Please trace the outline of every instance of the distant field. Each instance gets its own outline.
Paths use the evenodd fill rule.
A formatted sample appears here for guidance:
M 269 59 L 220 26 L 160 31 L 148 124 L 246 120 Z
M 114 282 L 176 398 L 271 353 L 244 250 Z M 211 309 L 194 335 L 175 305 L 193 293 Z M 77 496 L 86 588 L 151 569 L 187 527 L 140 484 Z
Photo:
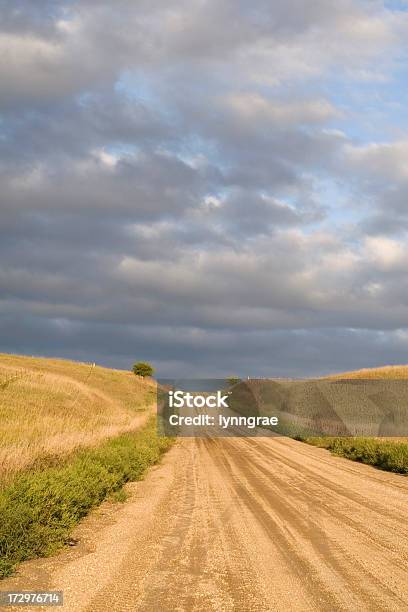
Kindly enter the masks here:
M 339 437 L 312 437 L 304 439 L 307 443 L 330 450 L 332 453 L 386 470 L 404 474 L 408 474 L 408 437 L 357 438 Z M 408 379 L 408 366 L 402 365 L 400 366 L 387 366 L 369 369 L 363 369 L 334 375 L 326 378 L 335 379 Z
M 408 379 L 408 365 L 396 365 L 394 366 L 386 366 L 374 368 L 369 368 L 345 372 L 324 377 L 326 379 Z
M 231 398 L 233 410 L 245 414 L 255 414 L 258 410 L 262 414 L 279 416 L 279 427 L 276 432 L 329 450 L 333 453 L 390 471 L 408 475 L 408 366 L 401 365 L 351 371 L 320 378 L 306 380 L 264 379 L 244 381 Z
M 63 360 L 38 358 L 0 354 L 0 481 L 6 482 L 15 474 L 30 467 L 34 467 L 69 454 L 76 449 L 96 445 L 104 440 L 135 429 L 141 421 L 143 412 L 152 407 L 155 400 L 155 382 L 140 380 L 129 372 Z
M 279 433 L 296 437 L 325 436 L 355 436 L 380 437 L 384 438 L 408 436 L 408 368 L 400 367 L 354 372 L 323 378 L 291 380 L 287 379 L 252 379 L 243 381 L 234 387 L 230 405 L 237 413 L 274 415 L 279 418 Z
M 392 380 L 400 379 L 404 379 L 408 380 L 408 365 L 396 365 L 392 366 L 386 366 L 374 368 L 369 368 L 352 371 L 339 374 L 328 377 L 334 379 L 338 378 L 359 379 L 394 379 Z M 408 442 L 408 437 L 396 437 L 394 436 L 389 438 L 385 437 L 378 438 L 378 442 L 391 442 L 395 443 L 404 442 Z

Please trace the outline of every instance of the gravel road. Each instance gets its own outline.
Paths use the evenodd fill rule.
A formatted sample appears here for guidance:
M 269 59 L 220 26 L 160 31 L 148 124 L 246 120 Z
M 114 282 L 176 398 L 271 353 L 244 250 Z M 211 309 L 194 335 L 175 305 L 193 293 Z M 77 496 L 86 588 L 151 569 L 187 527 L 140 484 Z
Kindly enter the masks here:
M 273 611 L 408 611 L 408 526 L 407 521 L 408 481 L 405 477 L 387 473 L 331 455 L 326 451 L 285 438 L 180 439 L 159 465 L 152 469 L 145 480 L 128 486 L 129 498 L 123 505 L 107 503 L 85 520 L 74 534 L 80 543 L 53 558 L 23 563 L 18 576 L 3 582 L 2 589 L 31 588 L 64 590 L 66 611 L 105 611 Z

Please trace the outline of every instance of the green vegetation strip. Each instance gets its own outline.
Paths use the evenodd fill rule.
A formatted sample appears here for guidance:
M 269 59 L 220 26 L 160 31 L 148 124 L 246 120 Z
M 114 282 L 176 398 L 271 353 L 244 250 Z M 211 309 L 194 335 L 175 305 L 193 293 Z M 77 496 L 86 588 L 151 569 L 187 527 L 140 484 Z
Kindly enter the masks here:
M 367 438 L 311 437 L 313 438 L 303 438 L 303 441 L 316 446 L 330 450 L 333 453 L 352 460 L 375 466 L 384 470 L 404 474 L 408 474 L 408 443 Z
M 70 531 L 93 508 L 102 502 L 107 496 L 120 490 L 124 483 L 142 478 L 147 468 L 158 461 L 173 442 L 157 435 L 155 418 L 146 427 L 135 433 L 125 434 L 110 440 L 95 448 L 82 450 L 69 459 L 65 464 L 23 474 L 15 479 L 10 485 L 0 491 L 0 578 L 11 574 L 18 563 L 24 560 L 52 554 L 67 542 Z

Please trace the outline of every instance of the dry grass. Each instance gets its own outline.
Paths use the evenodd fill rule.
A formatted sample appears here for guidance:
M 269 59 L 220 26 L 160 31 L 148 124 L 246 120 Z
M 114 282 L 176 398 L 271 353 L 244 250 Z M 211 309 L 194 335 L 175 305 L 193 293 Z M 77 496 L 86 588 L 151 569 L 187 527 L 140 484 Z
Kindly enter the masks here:
M 154 381 L 144 381 L 135 377 L 132 373 L 62 360 L 56 360 L 0 354 L 0 479 L 7 483 L 13 475 L 43 461 L 64 456 L 81 447 L 96 445 L 103 440 L 134 429 L 143 421 L 146 410 L 154 405 L 155 397 Z
M 353 371 L 330 375 L 324 378 L 331 379 L 403 379 L 408 379 L 408 365 L 394 365 L 392 366 L 386 366 L 374 368 L 369 368 Z
M 408 379 L 408 365 L 391 365 L 373 368 L 368 368 L 331 375 L 326 377 L 329 379 L 363 379 L 367 380 L 372 379 L 386 379 L 395 380 Z M 408 442 L 408 437 L 383 437 L 375 439 L 377 442 L 400 443 L 404 443 Z
M 230 405 L 238 412 L 249 415 L 251 407 L 259 407 L 263 414 L 272 415 L 279 414 L 279 429 L 280 433 L 302 438 L 323 435 L 336 437 L 361 436 L 378 437 L 380 442 L 407 442 L 408 420 L 408 365 L 397 365 L 351 371 L 318 378 L 296 380 L 286 379 L 252 379 L 243 382 L 241 391 L 239 386 L 235 386 Z

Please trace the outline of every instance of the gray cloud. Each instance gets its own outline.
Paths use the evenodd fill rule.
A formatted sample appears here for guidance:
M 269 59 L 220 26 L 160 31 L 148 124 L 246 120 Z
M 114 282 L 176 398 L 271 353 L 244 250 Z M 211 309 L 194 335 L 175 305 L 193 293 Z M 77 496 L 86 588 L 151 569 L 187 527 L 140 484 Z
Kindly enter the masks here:
M 0 333 L 2 350 L 68 356 L 127 367 L 138 356 L 154 361 L 162 375 L 289 374 L 315 373 L 401 360 L 408 344 L 404 329 L 408 326 L 406 222 L 406 137 L 385 143 L 363 142 L 347 132 L 350 110 L 329 93 L 356 86 L 356 78 L 380 84 L 402 53 L 401 42 L 407 27 L 406 13 L 387 11 L 381 2 L 346 0 L 334 3 L 293 0 L 279 7 L 262 0 L 253 3 L 225 1 L 165 3 L 159 0 L 135 2 L 126 1 L 34 2 L 0 2 Z

